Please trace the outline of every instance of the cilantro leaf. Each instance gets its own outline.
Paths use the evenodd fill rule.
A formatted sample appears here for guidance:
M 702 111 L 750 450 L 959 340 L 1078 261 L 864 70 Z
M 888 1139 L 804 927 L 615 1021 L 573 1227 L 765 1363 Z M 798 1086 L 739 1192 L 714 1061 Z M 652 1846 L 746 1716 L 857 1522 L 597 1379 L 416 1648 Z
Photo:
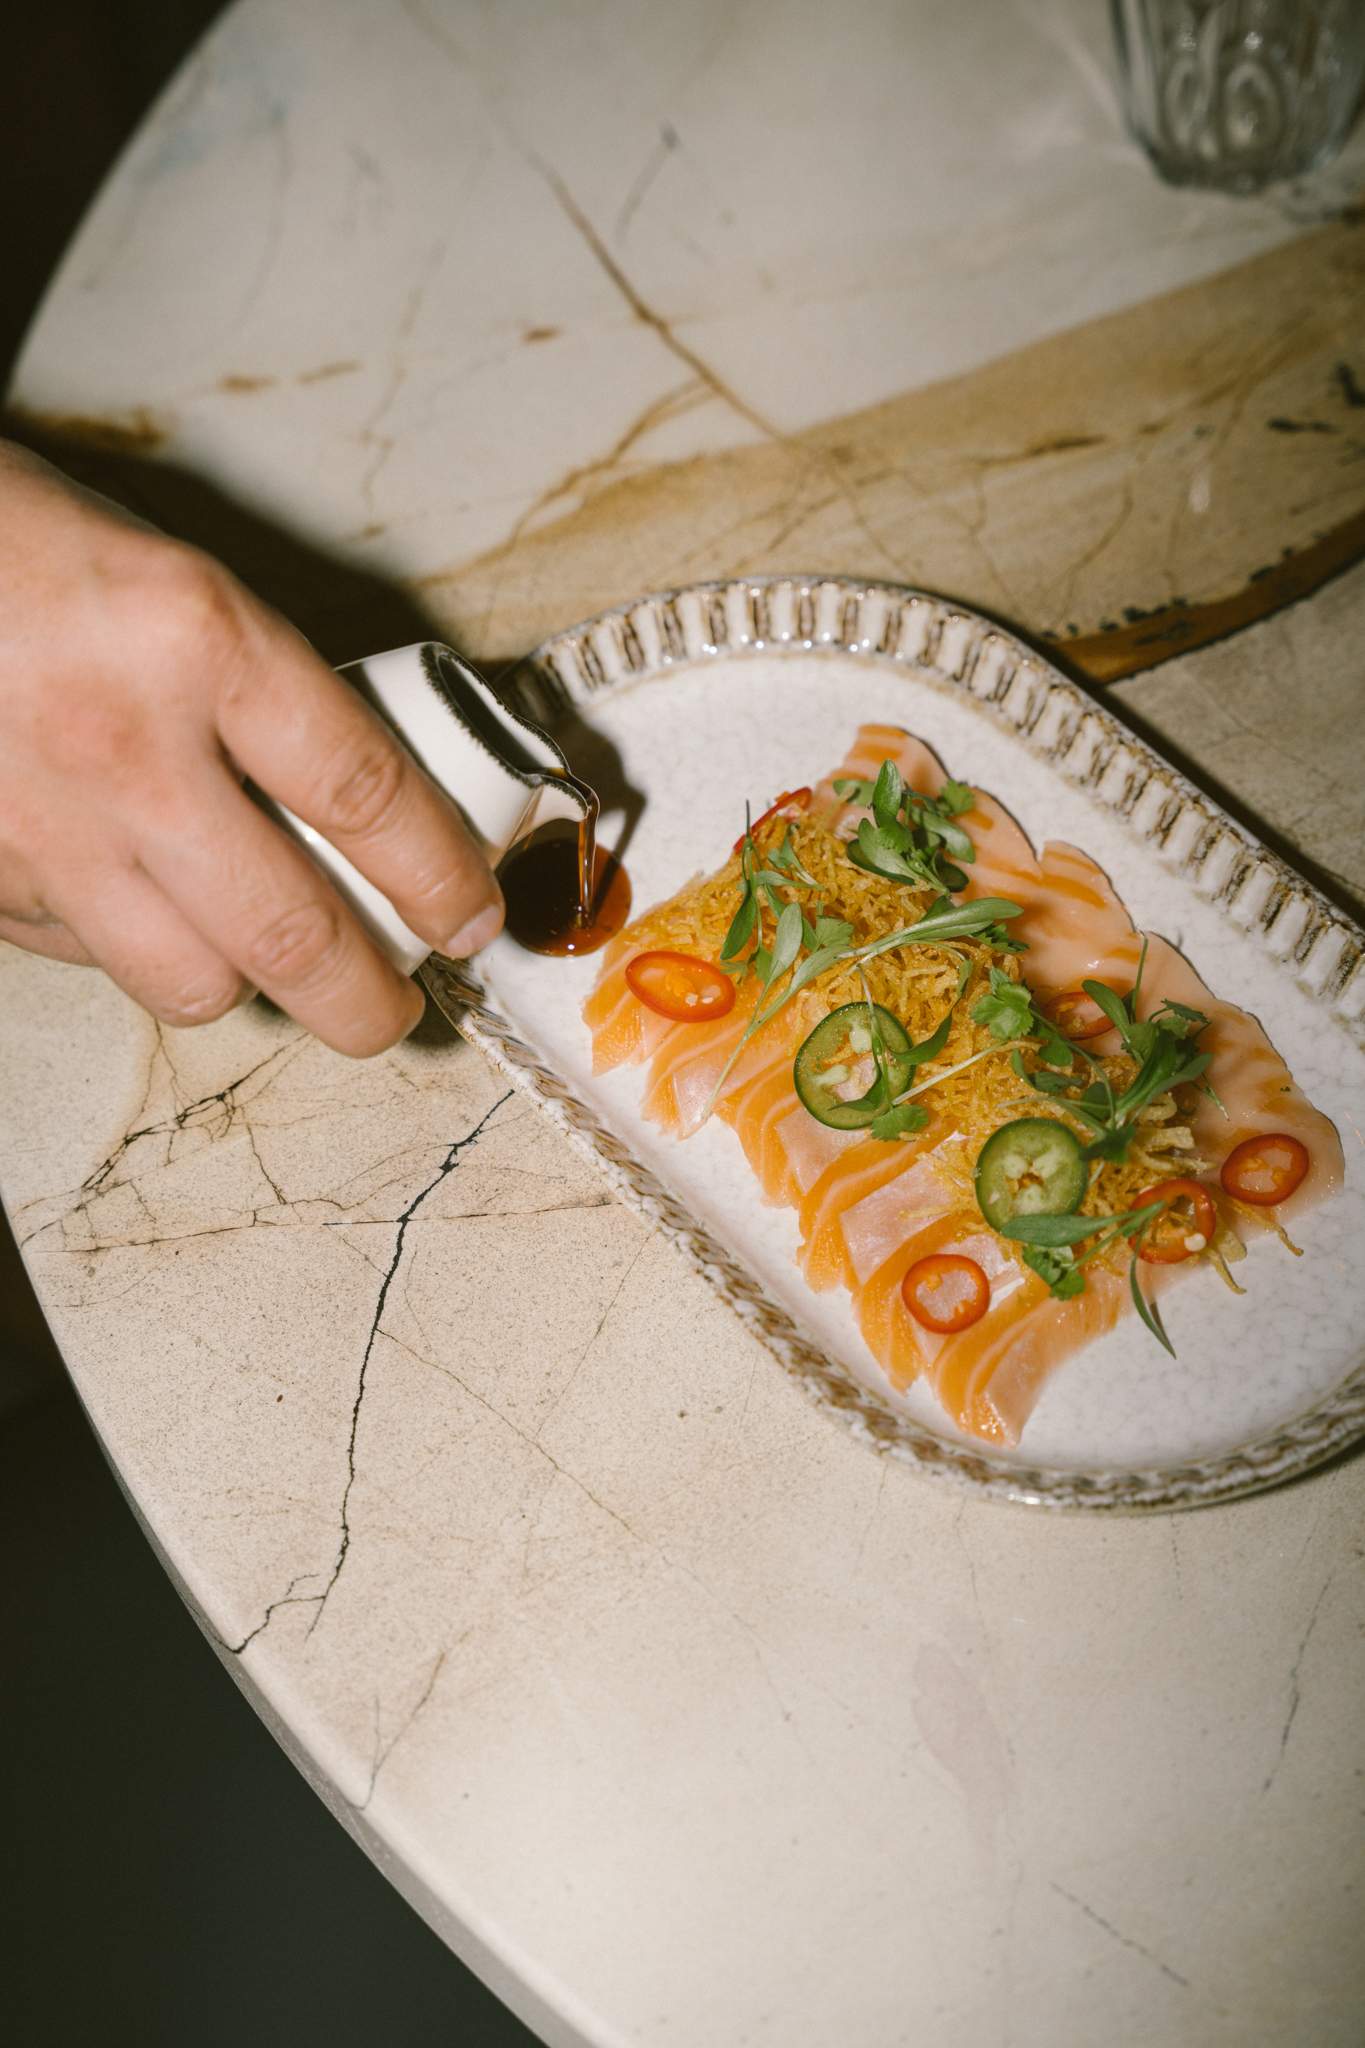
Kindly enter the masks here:
M 986 1027 L 994 1037 L 1004 1042 L 1030 1035 L 1034 1019 L 1034 1005 L 1028 988 L 992 966 L 989 979 L 989 992 L 981 997 L 973 1007 L 971 1013 L 972 1020 Z
M 929 1114 L 926 1108 L 918 1102 L 903 1102 L 892 1106 L 876 1117 L 868 1128 L 870 1136 L 878 1140 L 890 1141 L 923 1129 L 928 1124 Z
M 1077 1264 L 1074 1252 L 1068 1246 L 1051 1249 L 1038 1246 L 1026 1246 L 1021 1253 L 1022 1262 L 1045 1281 L 1054 1297 L 1064 1300 L 1073 1298 L 1084 1291 L 1085 1277 Z
M 954 1010 L 950 1009 L 933 1032 L 923 1040 L 911 1047 L 899 1057 L 914 1067 L 921 1065 L 935 1058 L 944 1050 L 951 1032 Z

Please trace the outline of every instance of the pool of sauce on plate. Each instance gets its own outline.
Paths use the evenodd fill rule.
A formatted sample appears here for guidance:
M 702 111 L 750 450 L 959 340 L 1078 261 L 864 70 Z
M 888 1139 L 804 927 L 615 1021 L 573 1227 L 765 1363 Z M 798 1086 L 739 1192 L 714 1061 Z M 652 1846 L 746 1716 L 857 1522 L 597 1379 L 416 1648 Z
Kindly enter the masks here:
M 538 953 L 561 956 L 587 954 L 603 947 L 629 920 L 632 890 L 624 867 L 596 841 L 597 797 L 580 784 L 592 799 L 576 826 L 564 820 L 540 828 L 509 855 L 498 872 L 506 906 L 506 930 L 521 946 Z

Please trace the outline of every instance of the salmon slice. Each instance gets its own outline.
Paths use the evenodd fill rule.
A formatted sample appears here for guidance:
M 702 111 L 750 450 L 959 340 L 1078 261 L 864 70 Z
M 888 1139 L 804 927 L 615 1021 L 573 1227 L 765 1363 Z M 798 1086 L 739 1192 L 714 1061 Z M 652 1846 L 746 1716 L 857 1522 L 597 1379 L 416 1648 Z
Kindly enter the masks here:
M 641 1004 L 625 980 L 625 965 L 637 947 L 618 936 L 610 944 L 596 985 L 584 1003 L 582 1014 L 592 1036 L 594 1073 L 607 1072 L 622 1064 L 637 1063 L 650 1055 L 670 1028 L 669 1021 Z
M 1051 1372 L 1082 1345 L 1112 1329 L 1127 1304 L 1127 1282 L 1110 1270 L 1091 1268 L 1084 1292 L 1068 1301 L 1053 1299 L 1041 1278 L 1024 1269 L 1024 1277 L 996 1311 L 996 1305 L 972 1328 L 944 1341 L 935 1363 L 935 1393 L 948 1415 L 963 1431 L 997 1445 L 1014 1446 Z
M 960 1229 L 962 1219 L 949 1212 L 931 1218 L 877 1267 L 862 1285 L 851 1289 L 854 1313 L 863 1339 L 893 1386 L 901 1392 L 918 1377 L 926 1360 L 922 1343 L 925 1334 L 905 1310 L 900 1291 L 905 1272 L 915 1259 L 937 1249 Z
M 905 1164 L 899 1174 L 890 1177 L 841 1212 L 840 1221 L 844 1250 L 842 1269 L 850 1289 L 863 1283 L 893 1250 L 904 1243 L 928 1214 L 958 1209 L 966 1203 L 979 1226 L 974 1205 L 964 1195 L 960 1181 L 955 1184 L 944 1169 L 960 1151 L 960 1140 L 955 1131 L 946 1130 L 941 1140 Z
M 791 1029 L 776 1033 L 781 1019 L 774 1019 L 774 1038 L 766 1062 L 740 1088 L 730 1091 L 718 1106 L 721 1115 L 735 1130 L 750 1165 L 770 1202 L 786 1201 L 794 1184 L 784 1149 L 773 1142 L 773 1127 L 794 1107 L 800 1108 L 793 1088 L 792 1067 L 795 1052 L 800 1043 L 804 1025 L 804 1017 Z
M 784 1061 L 770 1083 L 763 1102 L 756 1105 L 750 1119 L 752 1133 L 751 1144 L 755 1147 L 754 1166 L 769 1202 L 789 1204 L 799 1192 L 787 1155 L 782 1135 L 792 1109 L 802 1109 L 793 1087 L 791 1062 Z
M 919 1259 L 938 1253 L 962 1252 L 979 1260 L 992 1283 L 993 1301 L 983 1321 L 990 1318 L 1023 1271 L 977 1217 L 956 1205 L 944 1209 L 941 1198 L 937 1213 L 926 1214 L 852 1290 L 854 1311 L 865 1341 L 897 1390 L 902 1392 L 925 1368 L 931 1368 L 941 1348 L 951 1340 L 920 1325 L 906 1307 L 901 1292 L 904 1276 Z
M 894 761 L 907 785 L 922 794 L 935 794 L 948 778 L 944 765 L 931 748 L 901 727 L 868 722 L 859 728 L 842 766 L 821 782 L 815 793 L 816 807 L 838 806 L 842 801 L 833 789 L 835 781 L 847 778 L 874 780 L 886 759 Z
M 858 1141 L 835 1156 L 802 1196 L 798 1219 L 802 1243 L 798 1256 L 808 1283 L 815 1291 L 825 1291 L 839 1283 L 852 1288 L 857 1279 L 844 1226 L 844 1217 L 889 1183 L 899 1182 L 951 1135 L 946 1121 L 934 1117 L 922 1131 L 893 1144 L 853 1134 Z
M 785 1117 L 776 1120 L 773 1134 L 774 1142 L 780 1142 L 792 1187 L 789 1201 L 797 1207 L 815 1182 L 834 1160 L 863 1140 L 863 1134 L 855 1130 L 836 1130 L 814 1119 L 795 1098 Z
M 711 1106 L 719 1080 L 751 1021 L 756 995 L 753 987 L 741 991 L 732 1010 L 725 1016 L 708 1023 L 675 1024 L 658 1043 L 652 1057 L 642 1107 L 645 1116 L 678 1136 L 687 1136 L 700 1126 Z M 735 1089 L 749 1079 L 767 1053 L 762 1034 L 757 1034 L 737 1060 L 728 1078 L 728 1086 Z
M 1105 873 L 1089 856 L 1063 842 L 1051 841 L 1044 846 L 1040 864 L 1044 893 L 1042 904 L 1029 906 L 1015 928 L 1028 945 L 1026 977 L 1033 988 L 1048 995 L 1078 988 L 1086 977 L 1106 981 L 1123 992 L 1133 984 L 1140 950 L 1140 937 Z
M 1213 1056 L 1206 1077 L 1221 1099 L 1227 1116 L 1206 1094 L 1200 1093 L 1191 1121 L 1197 1146 L 1206 1157 L 1220 1164 L 1237 1144 L 1249 1137 L 1270 1132 L 1288 1132 L 1306 1146 L 1311 1166 L 1299 1188 L 1272 1212 L 1283 1221 L 1331 1195 L 1343 1184 L 1344 1160 L 1340 1137 L 1333 1123 L 1308 1101 L 1255 1017 L 1214 995 L 1182 954 L 1161 937 L 1150 936 L 1140 1004 L 1141 1013 L 1148 1016 L 1166 1000 L 1178 1001 L 1203 1012 L 1211 1022 L 1196 1042 Z M 1244 1208 L 1238 1208 L 1238 1225 L 1251 1220 Z
M 965 901 L 988 896 L 1001 896 L 1019 903 L 1026 912 L 1044 900 L 1045 886 L 1032 845 L 1017 822 L 994 798 L 975 790 L 973 808 L 958 819 L 975 844 L 977 857 L 975 863 L 965 869 L 970 881 L 962 893 Z M 1011 929 L 1016 931 L 1022 920 L 1014 920 Z

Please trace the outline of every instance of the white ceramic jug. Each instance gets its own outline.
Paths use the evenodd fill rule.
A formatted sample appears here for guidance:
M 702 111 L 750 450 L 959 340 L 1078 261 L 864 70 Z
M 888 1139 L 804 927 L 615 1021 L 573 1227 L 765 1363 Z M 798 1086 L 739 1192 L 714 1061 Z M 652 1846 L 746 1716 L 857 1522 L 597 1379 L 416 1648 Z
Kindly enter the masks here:
M 518 716 L 499 700 L 486 680 L 447 646 L 419 642 L 350 664 L 338 671 L 386 721 L 434 781 L 455 801 L 493 864 L 538 826 L 556 819 L 580 820 L 596 804 L 591 792 L 573 777 L 561 750 L 540 728 Z M 274 800 L 260 798 L 266 808 L 302 842 L 400 971 L 411 974 L 432 948 L 408 928 L 389 900 L 316 830 Z

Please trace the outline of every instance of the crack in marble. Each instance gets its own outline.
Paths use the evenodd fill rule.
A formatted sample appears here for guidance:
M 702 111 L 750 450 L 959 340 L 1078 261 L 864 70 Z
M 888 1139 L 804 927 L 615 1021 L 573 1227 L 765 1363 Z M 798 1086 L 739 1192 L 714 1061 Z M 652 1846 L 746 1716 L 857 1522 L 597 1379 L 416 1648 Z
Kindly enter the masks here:
M 618 215 L 612 236 L 617 243 L 624 243 L 633 219 L 671 155 L 680 148 L 680 138 L 671 123 L 664 121 L 660 126 L 658 139 L 629 190 Z
M 346 1561 L 351 1541 L 349 1502 L 356 1474 L 355 1449 L 368 1372 L 376 1341 L 381 1335 L 410 1353 L 412 1348 L 380 1327 L 390 1289 L 400 1264 L 408 1229 L 418 1208 L 455 1169 L 463 1153 L 479 1140 L 495 1113 L 513 1096 L 509 1089 L 491 1105 L 473 1128 L 449 1147 L 436 1173 L 391 1224 L 397 1222 L 395 1242 L 386 1266 L 381 1267 L 356 1247 L 350 1247 L 380 1274 L 380 1287 L 361 1362 L 356 1393 L 352 1408 L 347 1449 L 347 1477 L 340 1508 L 340 1537 L 337 1554 L 321 1592 L 299 1595 L 294 1589 L 306 1580 L 323 1576 L 316 1570 L 294 1576 L 284 1594 L 267 1605 L 261 1619 L 238 1642 L 231 1642 L 213 1633 L 228 1654 L 239 1655 L 267 1628 L 276 1611 L 291 1604 L 317 1607 L 308 1634 L 316 1628 Z
M 1301 1702 L 1301 1692 L 1299 1677 L 1302 1662 L 1332 1580 L 1330 1576 L 1319 1590 L 1288 1675 L 1289 1702 L 1274 1762 L 1262 1785 L 1262 1796 L 1269 1792 L 1283 1763 L 1291 1733 Z
M 288 125 L 288 109 L 284 100 L 271 100 L 266 124 L 275 153 L 275 171 L 271 186 L 268 217 L 261 250 L 234 323 L 234 330 L 244 327 L 262 296 L 279 255 L 284 236 L 286 214 L 285 197 L 293 178 L 294 160 Z
M 889 1462 L 884 1456 L 880 1461 L 878 1481 L 872 1504 L 858 1539 L 850 1579 L 856 1583 L 861 1572 L 866 1547 L 880 1512 L 888 1476 Z
M 235 1099 L 248 1082 L 285 1054 L 300 1051 L 309 1034 L 301 1033 L 272 1051 L 223 1088 L 184 1105 L 169 1118 L 128 1131 L 109 1155 L 81 1184 L 80 1192 L 85 1195 L 99 1192 L 127 1151 L 142 1138 L 174 1134 L 185 1129 L 193 1118 L 209 1119 L 202 1114 L 220 1106 L 227 1113 L 219 1136 L 225 1135 L 242 1104 Z M 158 1025 L 159 1047 L 175 1084 L 175 1072 Z M 150 1098 L 152 1086 L 150 1077 L 139 1115 Z
M 654 1232 L 650 1231 L 637 1249 L 605 1307 L 591 1335 L 584 1346 L 548 1412 L 537 1429 L 534 1441 L 538 1446 L 544 1430 L 554 1418 L 563 1404 L 617 1304 L 637 1265 L 654 1238 Z
M 113 1252 L 176 1246 L 199 1239 L 242 1234 L 256 1228 L 283 1231 L 323 1228 L 334 1229 L 391 1228 L 400 1217 L 342 1217 L 317 1220 L 300 1212 L 308 1205 L 302 1202 L 290 1203 L 282 1198 L 278 1205 L 293 1220 L 272 1222 L 273 1209 L 253 1209 L 248 1217 L 238 1222 L 175 1232 L 158 1231 L 149 1237 L 124 1236 L 100 1243 L 48 1247 L 45 1256 L 93 1260 Z M 419 1221 L 435 1226 L 460 1220 L 524 1220 L 537 1216 L 591 1210 L 614 1206 L 615 1197 L 607 1194 L 547 1203 L 528 1208 L 483 1207 L 449 1212 Z M 155 1217 L 139 1193 L 145 1215 L 154 1223 Z M 367 1261 L 377 1270 L 382 1270 L 375 1261 Z M 127 1184 L 137 1194 L 134 1184 Z
M 554 1473 L 566 1479 L 600 1511 L 617 1524 L 636 1542 L 663 1555 L 626 1518 L 604 1501 L 574 1472 L 558 1461 L 542 1443 L 449 1366 L 417 1350 L 414 1345 L 385 1330 L 384 1337 L 416 1362 L 450 1380 L 467 1396 L 546 1462 Z M 406 1302 L 408 1310 L 420 1330 L 423 1324 L 410 1303 Z
M 674 333 L 669 321 L 646 301 L 604 242 L 558 172 L 533 149 L 523 149 L 524 158 L 539 175 L 597 263 L 637 319 L 657 335 L 661 343 L 727 406 L 766 438 L 784 446 L 791 445 L 790 437 L 741 396 L 701 357 Z
M 321 1595 L 296 1595 L 295 1588 L 306 1580 L 320 1576 L 317 1571 L 308 1571 L 297 1575 L 290 1581 L 285 1594 L 268 1604 L 260 1621 L 237 1642 L 230 1642 L 213 1630 L 214 1638 L 225 1652 L 234 1656 L 241 1655 L 256 1637 L 268 1627 L 275 1612 L 286 1606 L 313 1604 Z
M 340 1505 L 340 1539 L 337 1555 L 322 1593 L 316 1597 L 317 1611 L 307 1633 L 311 1635 L 321 1621 L 328 1601 L 344 1567 L 351 1545 L 349 1503 L 356 1476 L 356 1444 L 369 1367 L 392 1283 L 402 1258 L 408 1228 L 417 1210 L 457 1167 L 462 1155 L 477 1142 L 500 1107 L 512 1097 L 512 1089 L 497 1099 L 468 1133 L 451 1144 L 434 1176 L 416 1195 L 397 1219 L 394 1247 L 382 1281 L 360 1365 L 347 1446 L 347 1477 Z
M 183 1104 L 169 1116 L 143 1124 L 135 1120 L 144 1114 L 155 1088 L 155 1067 L 163 1058 L 174 1090 L 178 1092 L 177 1077 L 158 1024 L 143 1095 L 132 1126 L 78 1188 L 30 1198 L 15 1211 L 16 1220 L 29 1211 L 74 1193 L 80 1197 L 62 1216 L 51 1218 L 18 1237 L 21 1248 L 36 1243 L 50 1230 L 59 1229 L 65 1237 L 68 1225 L 77 1217 L 87 1219 L 92 1200 L 117 1188 L 128 1188 L 150 1222 L 155 1220 L 134 1175 L 114 1179 L 115 1171 L 131 1149 L 145 1139 L 165 1137 L 172 1141 L 187 1129 L 209 1128 L 216 1110 L 224 1112 L 220 1128 L 210 1133 L 216 1141 L 229 1134 L 246 1105 L 239 1099 L 242 1088 L 277 1061 L 285 1060 L 267 1085 L 271 1085 L 292 1061 L 283 1056 L 300 1052 L 309 1035 L 303 1032 L 275 1049 L 221 1089 Z M 247 1118 L 241 1119 L 263 1180 L 269 1185 L 278 1203 L 286 1200 L 265 1166 Z M 97 1244 L 73 1249 L 89 1252 L 114 1248 Z
M 455 1643 L 442 1649 L 436 1658 L 421 1694 L 395 1733 L 382 1748 L 377 1744 L 366 1793 L 356 1809 L 361 1812 L 366 1811 L 372 1801 L 379 1776 L 398 1745 L 408 1733 L 430 1700 L 448 1657 L 453 1649 L 458 1649 L 472 1631 L 467 1629 Z M 376 1720 L 379 1703 L 376 1697 Z
M 990 1632 L 981 1601 L 975 1558 L 967 1541 L 963 1525 L 969 1507 L 965 1496 L 957 1505 L 952 1525 L 952 1532 L 966 1564 L 972 1599 L 984 1640 L 990 1642 Z
M 1071 606 L 1075 588 L 1085 569 L 1100 558 L 1119 536 L 1135 510 L 1132 476 L 1125 475 L 1120 486 L 1120 499 L 1117 511 L 1092 543 L 1069 564 L 1063 589 L 1059 597 L 1049 608 L 1054 618 L 1064 618 Z
M 1142 1944 L 1124 1933 L 1076 1895 L 1054 1880 L 1049 1879 L 1050 1889 L 1070 1903 L 1117 1942 L 1144 1958 L 1170 1980 L 1183 1988 L 1190 1988 L 1190 1980 L 1174 1969 Z
M 403 352 L 411 338 L 431 284 L 449 245 L 449 236 L 443 236 L 433 244 L 417 281 L 410 287 L 395 335 L 393 364 L 383 393 L 359 432 L 359 442 L 373 451 L 359 484 L 361 500 L 372 521 L 376 515 L 374 496 L 375 487 L 397 444 L 397 436 L 380 432 L 407 380 L 409 367 Z

